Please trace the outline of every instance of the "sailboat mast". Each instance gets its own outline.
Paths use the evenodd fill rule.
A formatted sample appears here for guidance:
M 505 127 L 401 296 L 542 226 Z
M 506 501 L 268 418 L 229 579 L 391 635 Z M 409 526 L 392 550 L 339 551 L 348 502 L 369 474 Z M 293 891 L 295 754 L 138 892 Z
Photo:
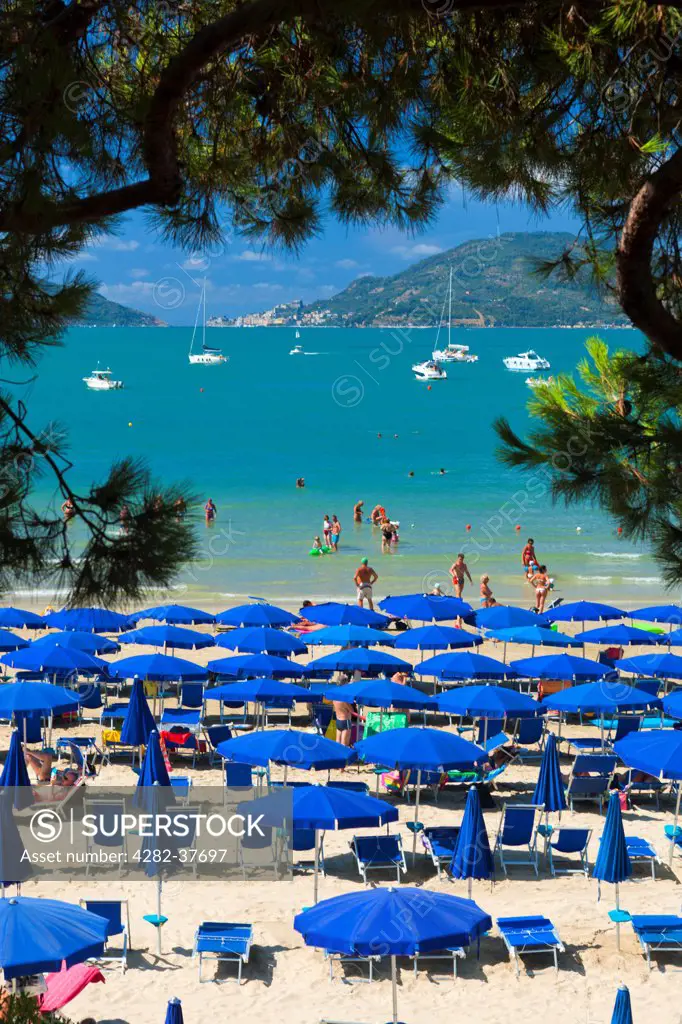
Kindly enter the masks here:
M 205 351 L 206 343 L 206 281 L 204 278 L 203 287 L 203 312 L 202 335 L 202 350 Z
M 190 347 L 189 354 L 191 356 L 193 352 L 193 348 L 197 330 L 199 317 L 201 310 L 201 296 L 198 304 L 196 313 L 194 326 L 192 334 Z
M 451 343 L 451 315 L 452 293 L 452 267 L 450 268 L 449 285 L 449 296 L 448 301 L 449 305 L 448 322 L 448 347 Z

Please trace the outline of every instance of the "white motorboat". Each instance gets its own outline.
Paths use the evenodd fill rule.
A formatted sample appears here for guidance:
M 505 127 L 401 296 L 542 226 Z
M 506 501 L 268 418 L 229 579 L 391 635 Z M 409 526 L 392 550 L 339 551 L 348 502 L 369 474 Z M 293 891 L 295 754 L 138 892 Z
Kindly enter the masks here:
M 416 379 L 422 381 L 444 380 L 447 379 L 447 372 L 436 362 L 432 360 L 428 360 L 422 363 L 415 364 L 411 367 Z
M 290 350 L 289 355 L 305 354 L 304 350 L 301 344 L 296 345 Z
M 204 281 L 199 302 L 188 357 L 190 365 L 216 365 L 228 362 L 228 357 L 224 356 L 221 349 L 206 345 L 206 290 Z M 202 314 L 202 342 L 200 351 L 194 353 L 194 347 L 200 314 Z
M 451 362 L 472 363 L 478 361 L 478 355 L 471 354 L 469 350 L 469 346 L 455 343 L 450 343 L 443 349 L 433 351 L 432 356 L 435 362 Z
M 503 363 L 508 370 L 519 372 L 531 372 L 551 369 L 549 361 L 541 357 L 532 349 L 514 356 L 503 358 Z
M 528 377 L 525 382 L 528 386 L 534 389 L 551 384 L 555 380 L 552 376 L 546 378 L 544 377 Z
M 451 335 L 452 318 L 451 314 L 452 298 L 452 268 L 450 268 L 448 291 L 443 303 L 434 350 L 431 355 L 435 362 L 446 362 L 472 363 L 478 361 L 478 356 L 470 352 L 469 346 L 452 342 Z M 446 346 L 439 349 L 438 344 L 446 301 L 448 302 L 448 341 Z
M 112 371 L 108 368 L 100 370 L 98 366 L 89 376 L 82 378 L 88 388 L 94 390 L 118 390 L 124 387 L 123 381 L 112 379 Z

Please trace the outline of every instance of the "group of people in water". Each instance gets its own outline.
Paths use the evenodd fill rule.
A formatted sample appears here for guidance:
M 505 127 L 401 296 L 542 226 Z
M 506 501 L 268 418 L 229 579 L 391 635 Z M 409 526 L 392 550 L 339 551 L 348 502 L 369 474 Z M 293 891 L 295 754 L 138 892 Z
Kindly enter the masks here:
M 323 518 L 322 535 L 316 535 L 313 542 L 311 553 L 324 554 L 333 553 L 337 552 L 339 545 L 342 527 L 337 515 L 333 514 L 330 519 L 329 515 L 325 513 Z

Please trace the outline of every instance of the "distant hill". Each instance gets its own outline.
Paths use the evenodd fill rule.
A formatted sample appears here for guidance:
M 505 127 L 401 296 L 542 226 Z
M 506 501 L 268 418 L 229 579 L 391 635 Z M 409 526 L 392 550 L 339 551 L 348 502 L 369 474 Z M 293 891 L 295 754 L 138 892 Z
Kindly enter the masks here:
M 98 293 L 94 293 L 91 298 L 86 312 L 76 323 L 99 327 L 109 326 L 130 327 L 157 326 L 166 326 L 165 322 L 151 315 L 109 300 Z
M 486 326 L 625 325 L 629 322 L 615 302 L 596 295 L 585 275 L 569 282 L 543 279 L 533 272 L 537 261 L 556 259 L 573 239 L 573 235 L 557 232 L 507 233 L 498 237 L 471 241 L 423 260 L 390 277 L 364 276 L 353 281 L 346 289 L 334 296 L 300 308 L 295 319 L 302 323 L 315 323 L 333 326 L 394 326 L 438 324 L 443 311 L 445 323 L 449 312 L 443 308 L 451 267 L 453 273 L 452 318 L 476 326 Z

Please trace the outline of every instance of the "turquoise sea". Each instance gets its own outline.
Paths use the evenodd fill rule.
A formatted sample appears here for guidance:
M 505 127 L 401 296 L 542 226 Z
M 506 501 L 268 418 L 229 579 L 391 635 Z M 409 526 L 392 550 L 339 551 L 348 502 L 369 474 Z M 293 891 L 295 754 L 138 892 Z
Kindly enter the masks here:
M 476 364 L 448 366 L 449 380 L 428 386 L 414 380 L 410 364 L 429 357 L 436 330 L 301 329 L 300 343 L 314 356 L 289 356 L 295 340 L 293 329 L 209 329 L 207 343 L 222 347 L 230 362 L 216 367 L 189 367 L 187 359 L 191 328 L 139 329 L 71 329 L 62 348 L 50 351 L 40 364 L 36 381 L 19 392 L 29 399 L 33 426 L 58 421 L 70 435 L 73 483 L 82 487 L 103 475 L 111 459 L 124 453 L 145 457 L 161 480 L 188 479 L 197 494 L 215 499 L 220 514 L 212 530 L 200 523 L 202 559 L 180 575 L 177 592 L 188 601 L 220 605 L 227 596 L 256 595 L 275 600 L 353 597 L 352 577 L 361 556 L 367 555 L 380 575 L 379 594 L 414 591 L 449 582 L 448 568 L 458 550 L 465 551 L 474 580 L 487 571 L 497 598 L 525 601 L 529 593 L 520 578 L 520 549 L 527 536 L 535 537 L 537 551 L 555 576 L 557 592 L 567 597 L 600 595 L 635 605 L 649 602 L 662 592 L 658 570 L 646 551 L 619 537 L 613 524 L 595 509 L 552 507 L 545 480 L 506 470 L 496 461 L 492 418 L 504 413 L 521 430 L 527 424 L 525 375 L 506 372 L 501 359 L 532 347 L 551 361 L 553 370 L 571 369 L 582 355 L 584 340 L 596 331 L 559 329 L 496 329 L 453 331 L 453 339 L 467 342 L 480 357 Z M 352 522 L 352 506 L 363 498 L 367 512 L 378 502 L 400 523 L 400 542 L 394 554 L 381 555 L 378 531 Z M 339 554 L 315 559 L 307 553 L 326 513 L 338 515 L 344 527 Z M 125 381 L 123 392 L 89 392 L 80 379 L 100 362 Z M 637 345 L 635 331 L 598 331 L 615 347 Z M 56 500 L 53 492 L 37 494 L 37 504 Z M 294 487 L 299 476 L 306 478 L 305 490 Z

